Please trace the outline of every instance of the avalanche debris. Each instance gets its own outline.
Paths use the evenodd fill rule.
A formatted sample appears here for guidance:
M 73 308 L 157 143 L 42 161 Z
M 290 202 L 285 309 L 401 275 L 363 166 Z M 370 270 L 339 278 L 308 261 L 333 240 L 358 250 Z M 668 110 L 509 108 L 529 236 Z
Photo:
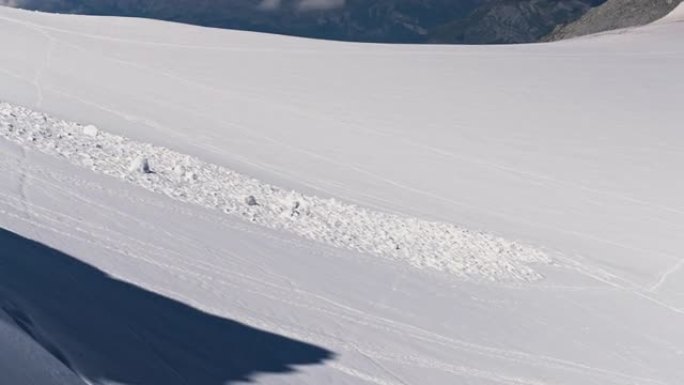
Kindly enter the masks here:
M 109 134 L 93 126 L 64 121 L 21 107 L 0 102 L 0 136 L 25 147 L 58 157 L 96 172 L 116 177 L 169 197 L 235 215 L 268 228 L 290 232 L 309 239 L 338 247 L 369 253 L 407 262 L 416 267 L 426 267 L 450 272 L 458 276 L 496 280 L 513 280 L 532 281 L 542 277 L 530 267 L 530 263 L 548 263 L 551 259 L 540 250 L 482 232 L 472 231 L 449 224 L 369 210 L 355 205 L 281 189 L 237 173 L 229 169 L 160 147 Z

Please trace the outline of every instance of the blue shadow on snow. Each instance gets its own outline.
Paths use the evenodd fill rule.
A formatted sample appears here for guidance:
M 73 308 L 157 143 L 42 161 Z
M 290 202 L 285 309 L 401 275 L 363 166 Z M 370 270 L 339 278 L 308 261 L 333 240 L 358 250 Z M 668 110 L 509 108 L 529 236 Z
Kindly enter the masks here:
M 181 303 L 113 278 L 99 270 L 56 250 L 0 228 L 0 305 L 19 328 L 69 368 L 91 381 L 108 381 L 130 385 L 221 385 L 233 382 L 248 381 L 258 374 L 293 372 L 295 365 L 320 364 L 334 356 L 328 350 L 205 313 Z

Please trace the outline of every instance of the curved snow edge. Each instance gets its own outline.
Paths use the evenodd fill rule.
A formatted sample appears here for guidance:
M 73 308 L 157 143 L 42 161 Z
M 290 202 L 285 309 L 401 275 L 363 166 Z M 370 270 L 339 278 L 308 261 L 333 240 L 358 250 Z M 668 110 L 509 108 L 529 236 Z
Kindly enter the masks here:
M 116 177 L 144 188 L 184 202 L 189 202 L 237 216 L 266 227 L 290 232 L 306 238 L 338 247 L 369 253 L 407 262 L 416 267 L 427 267 L 449 272 L 459 276 L 500 280 L 534 281 L 542 277 L 527 264 L 534 263 L 550 263 L 550 257 L 540 250 L 482 232 L 474 232 L 449 224 L 369 210 L 333 199 L 324 199 L 278 188 L 219 166 L 165 148 L 138 142 L 104 132 L 93 126 L 59 120 L 42 113 L 0 102 L 0 136 L 22 146 L 65 159 L 72 163 L 96 172 Z
M 656 22 L 677 22 L 684 21 L 684 2 L 680 4 L 668 14 Z

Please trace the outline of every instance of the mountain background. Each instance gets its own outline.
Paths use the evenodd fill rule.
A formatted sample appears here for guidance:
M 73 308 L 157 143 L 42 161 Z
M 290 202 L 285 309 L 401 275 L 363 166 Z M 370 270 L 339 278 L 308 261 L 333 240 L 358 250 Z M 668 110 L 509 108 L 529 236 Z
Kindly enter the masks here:
M 0 0 L 0 4 L 40 11 L 81 14 L 144 17 L 206 26 L 348 41 L 398 43 L 504 44 L 509 43 L 525 43 L 577 35 L 584 31 L 602 28 L 588 28 L 585 24 L 615 25 L 612 15 L 627 17 L 623 14 L 613 12 L 613 8 L 624 9 L 621 4 L 627 1 L 632 4 L 628 11 L 639 15 L 633 20 L 649 22 L 654 16 L 662 16 L 665 8 L 673 8 L 681 0 L 437 0 Z M 606 6 L 614 7 L 598 14 L 598 23 L 594 14 Z M 585 14 L 594 17 L 586 21 Z
M 662 17 L 670 12 L 680 4 L 682 0 L 610 0 L 599 6 L 590 10 L 581 17 L 575 21 L 567 24 L 560 25 L 550 34 L 543 40 L 557 40 L 601 32 L 611 30 L 642 25 L 652 22 Z

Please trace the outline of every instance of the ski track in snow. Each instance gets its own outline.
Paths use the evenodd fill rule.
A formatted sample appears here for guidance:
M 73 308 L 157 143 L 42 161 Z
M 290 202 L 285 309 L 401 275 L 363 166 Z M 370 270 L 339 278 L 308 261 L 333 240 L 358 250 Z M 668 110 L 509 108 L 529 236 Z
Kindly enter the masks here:
M 182 201 L 221 211 L 269 228 L 287 231 L 312 240 L 339 247 L 405 261 L 416 267 L 426 267 L 449 272 L 461 277 L 482 278 L 490 280 L 509 280 L 532 281 L 542 277 L 528 265 L 534 263 L 548 263 L 552 260 L 547 254 L 537 249 L 485 233 L 468 230 L 449 224 L 369 210 L 355 205 L 284 190 L 261 182 L 230 170 L 165 148 L 133 141 L 121 136 L 105 133 L 93 126 L 59 120 L 38 112 L 0 102 L 0 136 L 24 147 L 62 158 L 93 171 L 116 177 L 149 190 Z M 145 172 L 145 163 L 149 166 L 151 172 Z

